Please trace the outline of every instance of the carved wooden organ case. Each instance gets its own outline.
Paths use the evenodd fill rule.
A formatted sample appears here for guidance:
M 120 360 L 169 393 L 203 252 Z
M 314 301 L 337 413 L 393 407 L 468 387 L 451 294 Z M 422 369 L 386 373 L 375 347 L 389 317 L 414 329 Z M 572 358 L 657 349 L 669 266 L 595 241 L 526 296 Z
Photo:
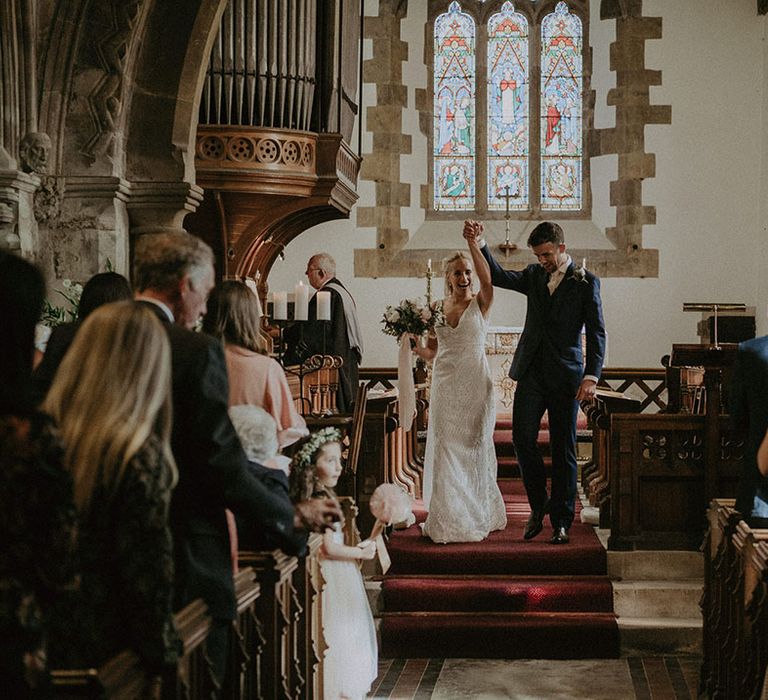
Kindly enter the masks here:
M 266 293 L 266 274 L 285 246 L 304 230 L 324 221 L 346 217 L 357 198 L 356 185 L 360 157 L 349 143 L 358 109 L 358 77 L 360 50 L 360 2 L 344 0 L 231 0 L 224 12 L 212 51 L 201 100 L 195 159 L 198 183 L 206 190 L 203 205 L 185 219 L 185 228 L 209 241 L 217 255 L 217 270 L 226 278 L 249 276 L 258 278 L 262 298 Z

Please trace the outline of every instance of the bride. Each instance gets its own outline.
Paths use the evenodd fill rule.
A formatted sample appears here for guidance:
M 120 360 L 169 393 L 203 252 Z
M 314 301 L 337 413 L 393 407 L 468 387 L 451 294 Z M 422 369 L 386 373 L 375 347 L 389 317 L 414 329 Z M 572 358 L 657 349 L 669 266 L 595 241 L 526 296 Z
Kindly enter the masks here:
M 506 527 L 505 506 L 496 481 L 497 465 L 493 441 L 495 410 L 492 382 L 485 352 L 487 320 L 493 297 L 490 269 L 475 240 L 468 240 L 469 253 L 459 251 L 446 262 L 445 276 L 446 296 L 441 302 L 446 323 L 436 328 L 436 337 L 430 336 L 425 347 L 417 341 L 413 352 L 426 360 L 434 359 L 430 396 L 429 420 L 424 462 L 424 501 L 429 514 L 422 531 L 436 543 L 481 541 L 492 531 Z M 473 294 L 473 265 L 480 283 L 480 292 Z

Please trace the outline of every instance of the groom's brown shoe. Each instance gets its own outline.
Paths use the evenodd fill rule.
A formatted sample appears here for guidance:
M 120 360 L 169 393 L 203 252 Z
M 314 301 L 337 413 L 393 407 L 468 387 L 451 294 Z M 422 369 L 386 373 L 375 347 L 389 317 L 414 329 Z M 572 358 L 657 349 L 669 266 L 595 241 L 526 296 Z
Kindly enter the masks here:
M 549 501 L 541 509 L 533 509 L 525 525 L 523 536 L 525 540 L 529 540 L 537 536 L 543 530 L 543 520 L 549 508 Z

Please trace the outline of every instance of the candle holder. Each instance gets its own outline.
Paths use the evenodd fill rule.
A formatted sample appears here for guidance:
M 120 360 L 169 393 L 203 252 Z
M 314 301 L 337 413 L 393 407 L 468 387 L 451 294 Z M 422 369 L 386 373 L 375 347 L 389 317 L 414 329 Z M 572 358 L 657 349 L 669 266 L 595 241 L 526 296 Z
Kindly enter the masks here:
M 273 317 L 272 322 L 278 329 L 278 333 L 276 345 L 276 353 L 279 364 L 284 367 L 285 365 L 284 360 L 285 350 L 284 331 L 287 324 L 287 320 L 281 319 L 274 319 Z
M 510 252 L 517 250 L 518 246 L 510 242 L 510 218 L 509 203 L 511 195 L 509 185 L 505 186 L 505 193 L 503 196 L 505 200 L 505 239 L 503 243 L 499 244 L 499 248 L 504 254 L 506 260 Z M 500 197 L 503 195 L 497 195 Z

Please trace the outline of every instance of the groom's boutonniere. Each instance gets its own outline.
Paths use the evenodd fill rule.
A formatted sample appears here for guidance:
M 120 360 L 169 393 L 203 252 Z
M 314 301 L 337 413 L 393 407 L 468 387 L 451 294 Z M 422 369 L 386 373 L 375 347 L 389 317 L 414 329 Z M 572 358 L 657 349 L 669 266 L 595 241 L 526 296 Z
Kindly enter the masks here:
M 584 257 L 580 266 L 574 266 L 572 272 L 572 277 L 577 281 L 582 282 L 586 282 L 586 260 Z

